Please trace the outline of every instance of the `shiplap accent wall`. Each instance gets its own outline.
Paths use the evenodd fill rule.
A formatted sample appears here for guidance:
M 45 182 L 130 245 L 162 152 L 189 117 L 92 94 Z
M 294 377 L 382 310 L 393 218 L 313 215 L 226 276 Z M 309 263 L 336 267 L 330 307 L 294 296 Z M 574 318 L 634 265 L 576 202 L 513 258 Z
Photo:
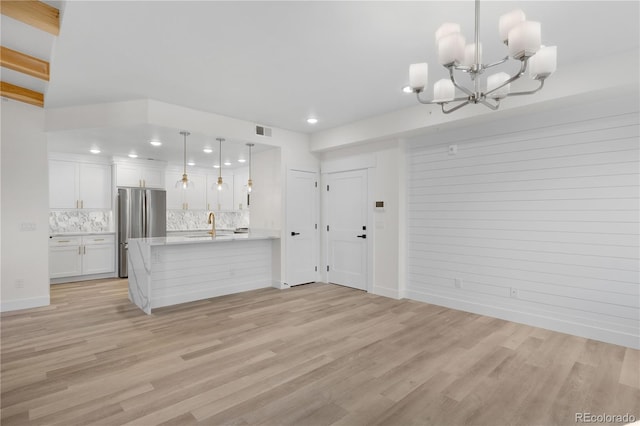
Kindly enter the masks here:
M 636 348 L 640 346 L 639 211 L 639 170 L 640 166 L 638 96 L 628 97 L 515 117 L 507 117 L 487 123 L 414 139 L 407 143 L 408 215 L 408 271 L 406 297 Z M 457 145 L 457 155 L 448 154 L 449 145 Z

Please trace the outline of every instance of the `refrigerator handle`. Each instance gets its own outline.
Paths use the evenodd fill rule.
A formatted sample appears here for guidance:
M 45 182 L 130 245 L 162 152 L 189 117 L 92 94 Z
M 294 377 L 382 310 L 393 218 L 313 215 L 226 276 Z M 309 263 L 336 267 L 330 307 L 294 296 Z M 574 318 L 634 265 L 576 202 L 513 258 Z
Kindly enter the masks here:
M 147 207 L 148 209 L 147 202 L 148 202 L 147 197 L 147 192 L 143 190 L 143 194 L 142 217 L 142 227 L 143 237 L 148 237 L 148 233 L 147 226 L 148 228 L 147 219 L 148 219 L 147 214 L 148 216 Z

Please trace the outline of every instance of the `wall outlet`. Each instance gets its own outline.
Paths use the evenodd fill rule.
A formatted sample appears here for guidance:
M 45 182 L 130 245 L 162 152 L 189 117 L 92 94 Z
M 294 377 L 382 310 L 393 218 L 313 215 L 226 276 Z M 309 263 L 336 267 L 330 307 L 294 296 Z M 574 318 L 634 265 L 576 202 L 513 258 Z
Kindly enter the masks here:
M 35 231 L 36 229 L 36 223 L 30 222 L 24 222 L 22 223 L 21 224 L 20 229 L 22 232 L 29 231 Z
M 516 288 L 511 288 L 510 290 L 510 294 L 511 298 L 518 298 L 518 289 Z
M 456 155 L 458 151 L 458 146 L 456 145 L 449 145 L 448 148 L 448 154 L 451 155 Z
M 462 288 L 463 284 L 463 280 L 459 278 L 455 278 L 457 279 L 454 279 L 454 284 L 455 288 Z

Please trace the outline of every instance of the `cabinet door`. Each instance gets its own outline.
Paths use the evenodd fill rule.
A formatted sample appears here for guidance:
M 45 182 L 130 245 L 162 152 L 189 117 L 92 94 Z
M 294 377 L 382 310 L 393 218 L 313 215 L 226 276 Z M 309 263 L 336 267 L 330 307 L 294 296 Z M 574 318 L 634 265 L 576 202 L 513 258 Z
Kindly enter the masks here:
M 51 160 L 49 163 L 49 208 L 54 209 L 72 209 L 78 207 L 77 202 L 79 198 L 77 189 L 78 183 L 78 169 L 76 163 L 65 161 Z
M 66 246 L 62 247 L 49 247 L 49 274 L 50 278 L 56 278 L 82 275 L 82 255 L 80 254 L 81 246 Z
M 118 164 L 116 167 L 116 186 L 129 187 L 140 187 L 142 183 L 142 177 L 141 171 L 139 166 Z
M 233 196 L 234 188 L 233 184 L 234 180 L 232 175 L 228 176 L 222 174 L 223 181 L 225 188 L 221 191 L 217 191 L 217 183 L 218 175 L 207 175 L 207 189 L 206 193 L 207 199 L 207 210 L 213 210 L 217 211 L 224 210 L 233 210 Z
M 166 171 L 166 210 L 180 210 L 184 208 L 184 193 L 185 191 L 181 188 L 176 188 L 175 184 L 179 178 L 178 172 L 172 171 Z
M 222 191 L 218 191 L 218 200 L 219 210 L 235 210 L 234 201 L 234 179 L 233 175 L 227 175 L 229 176 L 222 175 L 223 181 L 226 185 Z
M 207 198 L 206 177 L 203 175 L 189 173 L 188 175 L 189 179 L 193 181 L 194 185 L 193 189 L 183 190 L 185 203 L 187 203 L 187 208 L 190 210 L 207 210 L 206 200 Z
M 105 273 L 110 273 L 115 271 L 115 248 L 113 244 L 85 244 L 83 247 L 82 272 L 84 275 Z
M 147 188 L 154 188 L 165 189 L 165 173 L 164 169 L 149 167 L 145 167 L 142 171 L 142 175 L 141 177 L 143 181 L 143 186 Z M 171 182 L 169 180 L 169 185 Z
M 247 189 L 248 173 L 248 169 L 238 169 L 233 177 L 234 181 L 234 199 L 233 197 L 234 205 L 234 209 L 241 210 L 248 208 L 247 203 Z
M 80 163 L 79 188 L 79 197 L 82 202 L 81 207 L 87 209 L 111 209 L 111 202 L 112 198 L 111 191 L 111 168 L 109 165 L 95 164 L 88 164 Z

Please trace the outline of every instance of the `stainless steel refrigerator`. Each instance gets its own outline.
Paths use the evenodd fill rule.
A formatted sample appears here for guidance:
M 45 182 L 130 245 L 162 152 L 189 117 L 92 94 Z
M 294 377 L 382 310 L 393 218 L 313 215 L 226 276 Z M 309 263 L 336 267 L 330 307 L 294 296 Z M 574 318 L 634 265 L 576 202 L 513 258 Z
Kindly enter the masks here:
M 124 278 L 128 277 L 127 252 L 129 238 L 162 237 L 166 236 L 166 190 L 161 190 L 138 188 L 118 188 L 118 243 L 119 277 Z

